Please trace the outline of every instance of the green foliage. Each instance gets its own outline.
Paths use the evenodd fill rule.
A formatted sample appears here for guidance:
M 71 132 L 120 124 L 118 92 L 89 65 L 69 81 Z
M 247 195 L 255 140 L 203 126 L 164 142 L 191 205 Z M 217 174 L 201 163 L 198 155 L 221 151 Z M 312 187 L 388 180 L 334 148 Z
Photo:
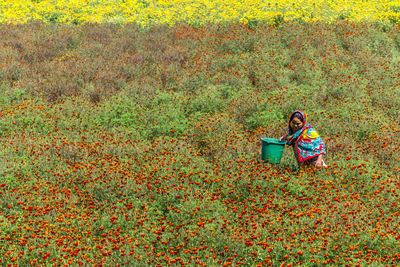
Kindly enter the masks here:
M 190 103 L 190 110 L 194 113 L 199 112 L 209 114 L 214 114 L 220 112 L 225 106 L 229 96 L 233 90 L 228 86 L 222 86 L 220 90 L 214 86 L 212 87 L 199 89 L 197 95 Z
M 273 109 L 268 109 L 268 105 L 265 105 L 265 108 L 262 110 L 257 112 L 253 112 L 246 120 L 247 126 L 248 124 L 249 129 L 254 130 L 258 128 L 264 127 L 268 127 L 268 125 L 274 125 L 274 124 L 283 122 L 284 117 L 283 116 L 280 110 L 274 107 Z
M 144 121 L 145 125 L 144 131 L 145 137 L 153 139 L 164 135 L 175 136 L 179 136 L 185 133 L 187 133 L 189 125 L 188 124 L 189 122 L 184 110 L 177 104 L 179 100 L 172 96 L 167 93 L 160 93 L 154 100 L 150 109 L 146 110 L 144 113 L 146 120 Z
M 0 41 L 0 55 L 8 60 L 0 68 L 0 240 L 1 264 L 38 265 L 114 265 L 118 264 L 151 265 L 250 265 L 259 264 L 352 265 L 395 264 L 399 254 L 398 210 L 399 128 L 398 28 L 370 24 L 362 25 L 341 21 L 330 24 L 322 23 L 288 22 L 278 17 L 274 27 L 255 20 L 248 25 L 224 23 L 195 27 L 182 24 L 172 28 L 157 26 L 144 30 L 134 25 L 114 25 L 106 24 L 67 26 L 55 23 L 0 26 L 0 33 L 8 37 Z M 280 165 L 271 165 L 260 161 L 260 137 L 276 138 L 287 130 L 288 117 L 297 109 L 304 110 L 329 149 L 324 159 L 330 168 L 316 172 L 298 170 L 292 149 L 286 146 Z
M 140 123 L 140 118 L 142 110 L 136 103 L 135 99 L 127 97 L 117 98 L 119 97 L 110 99 L 102 104 L 101 113 L 97 114 L 95 119 L 98 126 L 103 128 L 125 127 L 132 128 L 136 126 Z

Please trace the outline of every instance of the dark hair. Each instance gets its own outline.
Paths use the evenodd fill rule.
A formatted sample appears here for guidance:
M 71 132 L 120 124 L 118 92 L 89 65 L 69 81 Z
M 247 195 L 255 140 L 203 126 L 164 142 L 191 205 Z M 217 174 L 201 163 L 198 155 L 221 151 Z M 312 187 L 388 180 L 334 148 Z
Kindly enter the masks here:
M 291 120 L 293 120 L 295 118 L 299 119 L 301 122 L 304 122 L 304 118 L 303 118 L 302 114 L 298 113 L 300 112 L 295 112 L 297 113 L 294 113 Z

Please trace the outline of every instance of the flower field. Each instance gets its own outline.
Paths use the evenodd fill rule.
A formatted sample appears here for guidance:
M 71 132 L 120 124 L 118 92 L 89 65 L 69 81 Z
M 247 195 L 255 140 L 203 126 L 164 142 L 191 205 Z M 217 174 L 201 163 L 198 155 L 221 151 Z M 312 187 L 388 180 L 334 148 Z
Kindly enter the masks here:
M 393 22 L 398 23 L 400 19 L 400 0 L 376 0 L 372 1 L 356 0 L 349 1 L 337 0 L 333 1 L 313 0 L 290 1 L 284 0 L 275 1 L 267 0 L 255 0 L 247 1 L 235 0 L 231 1 L 191 0 L 174 0 L 170 1 L 160 0 L 100 0 L 96 1 L 66 0 L 61 1 L 51 0 L 29 0 L 25 1 L 15 0 L 0 0 L 0 23 L 22 23 L 33 20 L 41 20 L 47 22 L 74 23 L 72 24 L 109 22 L 116 23 L 136 23 L 142 26 L 146 26 L 154 24 L 165 24 L 172 25 L 178 22 L 184 22 L 192 24 L 202 24 L 206 22 L 223 22 L 230 21 L 246 23 L 253 23 L 257 21 L 262 21 L 273 23 L 277 20 L 302 20 L 310 22 L 344 20 L 362 22 Z
M 0 1 L 0 103 L 0 266 L 43 266 L 80 265 L 111 266 L 222 265 L 311 266 L 330 265 L 335 266 L 400 265 L 400 148 L 400 26 L 382 23 L 396 10 L 394 1 L 353 1 L 352 9 L 344 3 L 323 4 L 317 1 L 293 5 L 283 1 L 268 5 L 268 1 L 252 1 L 245 6 L 242 1 L 229 1 L 223 8 L 214 1 L 177 1 L 172 6 L 166 1 Z M 262 163 L 260 137 L 280 137 L 286 129 L 288 116 L 296 109 L 304 110 L 326 144 L 328 169 L 316 172 L 298 171 L 291 149 L 285 148 L 281 164 Z M 194 16 L 199 21 L 189 21 L 192 6 L 204 11 Z M 312 16 L 312 7 L 324 17 Z M 309 11 L 300 17 L 299 8 Z M 93 24 L 83 22 L 125 22 Z M 266 18 L 273 23 L 260 23 Z

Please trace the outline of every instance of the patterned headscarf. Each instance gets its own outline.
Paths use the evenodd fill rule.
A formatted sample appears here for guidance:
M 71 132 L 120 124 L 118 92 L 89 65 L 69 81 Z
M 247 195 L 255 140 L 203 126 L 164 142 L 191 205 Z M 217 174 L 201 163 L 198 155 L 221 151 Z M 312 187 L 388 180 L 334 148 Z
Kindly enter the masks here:
M 298 118 L 299 120 L 303 122 L 303 129 L 307 123 L 307 117 L 306 113 L 300 110 L 296 110 L 296 111 L 292 113 L 292 114 L 289 118 L 288 132 L 290 136 L 291 135 L 294 134 L 293 130 L 291 126 L 291 123 L 294 118 Z

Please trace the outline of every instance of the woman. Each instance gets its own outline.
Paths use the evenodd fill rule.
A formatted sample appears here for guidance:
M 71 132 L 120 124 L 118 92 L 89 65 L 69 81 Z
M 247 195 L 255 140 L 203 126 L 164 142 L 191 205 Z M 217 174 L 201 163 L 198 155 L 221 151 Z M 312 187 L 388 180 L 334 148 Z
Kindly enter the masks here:
M 326 148 L 324 143 L 319 135 L 315 129 L 307 122 L 307 116 L 303 111 L 297 110 L 290 116 L 289 120 L 288 133 L 283 136 L 279 139 L 281 141 L 286 140 L 286 144 L 292 146 L 294 151 L 295 156 L 299 166 L 299 168 L 310 165 L 318 169 L 325 168 L 328 166 L 323 162 L 323 157 L 326 153 Z

